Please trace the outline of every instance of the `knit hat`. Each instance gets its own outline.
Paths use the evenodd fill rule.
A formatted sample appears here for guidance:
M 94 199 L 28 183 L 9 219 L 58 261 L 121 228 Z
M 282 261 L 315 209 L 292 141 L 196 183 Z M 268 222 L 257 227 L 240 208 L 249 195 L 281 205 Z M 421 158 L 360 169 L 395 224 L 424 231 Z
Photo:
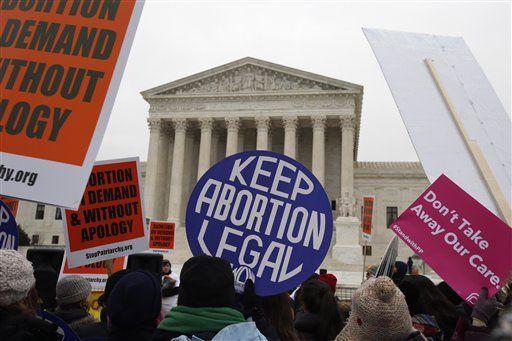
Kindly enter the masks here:
M 185 262 L 180 273 L 180 290 L 178 298 L 178 305 L 192 307 L 236 307 L 235 299 L 234 276 L 231 267 L 228 261 L 220 258 L 204 255 L 200 255 L 191 258 Z
M 56 301 L 58 305 L 66 305 L 80 302 L 87 299 L 91 292 L 92 287 L 88 280 L 78 275 L 70 275 L 60 279 L 57 283 L 56 288 Z
M 0 249 L 0 306 L 6 306 L 24 299 L 28 294 L 30 290 L 35 284 L 35 278 L 33 274 L 33 268 L 31 263 L 21 254 L 15 250 L 5 249 Z
M 111 293 L 117 282 L 127 274 L 130 273 L 130 269 L 123 269 L 114 273 L 108 277 L 105 286 L 103 294 L 98 297 L 98 303 L 103 307 L 104 307 L 108 304 L 108 300 Z
M 335 341 L 350 340 L 404 340 L 414 331 L 406 302 L 404 296 L 389 277 L 383 276 L 381 277 L 368 279 L 354 294 L 352 301 L 352 310 L 347 324 Z
M 126 329 L 133 329 L 145 325 L 151 325 L 156 324 L 156 320 L 161 310 L 162 297 L 161 296 L 161 287 L 155 276 L 148 272 L 142 270 L 138 270 L 126 274 L 116 283 L 108 299 L 108 315 L 111 322 L 114 326 Z
M 334 295 L 336 292 L 337 277 L 332 274 L 327 274 L 322 274 L 319 276 L 319 280 L 329 285 L 331 291 Z

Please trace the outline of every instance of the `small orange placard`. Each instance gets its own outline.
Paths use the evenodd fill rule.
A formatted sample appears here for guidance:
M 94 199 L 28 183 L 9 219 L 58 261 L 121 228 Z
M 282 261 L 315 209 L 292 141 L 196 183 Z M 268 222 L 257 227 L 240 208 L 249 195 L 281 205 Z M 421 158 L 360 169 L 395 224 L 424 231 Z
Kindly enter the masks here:
M 174 248 L 174 244 L 175 224 L 168 222 L 160 222 L 152 221 L 150 224 L 150 229 L 149 248 L 157 250 L 170 250 Z

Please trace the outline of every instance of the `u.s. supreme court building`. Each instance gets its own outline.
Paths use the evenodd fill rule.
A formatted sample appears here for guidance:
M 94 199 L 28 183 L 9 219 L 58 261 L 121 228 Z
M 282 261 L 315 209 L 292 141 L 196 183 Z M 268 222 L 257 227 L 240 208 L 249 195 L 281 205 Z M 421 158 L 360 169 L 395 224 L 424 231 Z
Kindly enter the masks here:
M 140 94 L 149 104 L 149 149 L 145 166 L 144 197 L 147 217 L 153 220 L 169 220 L 177 224 L 175 245 L 176 249 L 170 257 L 173 262 L 183 263 L 189 255 L 184 226 L 185 211 L 188 198 L 196 182 L 209 167 L 223 158 L 238 152 L 259 149 L 282 153 L 296 159 L 310 169 L 324 186 L 332 204 L 332 212 L 335 225 L 332 246 L 324 265 L 331 269 L 361 270 L 363 252 L 367 252 L 367 263 L 377 263 L 393 235 L 388 226 L 429 184 L 419 162 L 370 162 L 358 161 L 358 148 L 363 96 L 363 86 L 251 58 L 244 58 L 239 60 L 144 91 Z M 50 209 L 48 218 L 38 219 L 42 207 L 23 202 L 21 207 L 18 221 L 31 236 L 36 235 L 40 244 L 50 244 L 58 234 L 63 244 L 60 224 L 47 222 L 54 217 Z M 374 195 L 375 199 L 372 240 L 365 249 L 359 235 L 362 195 Z M 413 253 L 402 243 L 399 250 L 399 259 L 406 259 Z M 55 230 L 47 229 L 49 225 L 58 225 Z

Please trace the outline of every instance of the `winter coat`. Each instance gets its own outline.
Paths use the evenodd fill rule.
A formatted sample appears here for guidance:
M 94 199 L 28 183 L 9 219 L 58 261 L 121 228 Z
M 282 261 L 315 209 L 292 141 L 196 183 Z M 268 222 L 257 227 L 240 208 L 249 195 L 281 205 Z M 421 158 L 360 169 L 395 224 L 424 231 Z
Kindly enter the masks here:
M 488 327 L 484 326 L 479 327 L 473 326 L 467 322 L 467 320 L 462 317 L 460 317 L 457 324 L 456 329 L 451 339 L 453 341 L 484 341 L 490 339 L 490 330 Z
M 436 341 L 449 340 L 451 335 L 444 332 L 439 325 L 434 316 L 425 314 L 417 314 L 412 317 L 412 323 L 414 328 L 422 333 L 426 337 L 430 340 Z
M 109 334 L 109 336 L 104 340 L 109 341 L 124 341 L 128 340 L 147 341 L 152 341 L 153 333 L 155 329 L 154 327 L 146 326 L 142 326 L 136 329 L 129 329 L 112 327 L 112 329 Z
M 76 331 L 79 328 L 84 326 L 89 325 L 95 322 L 94 318 L 86 311 L 83 309 L 77 308 L 75 309 L 63 310 L 58 307 L 55 311 L 54 314 L 60 318 L 69 325 L 70 328 Z
M 216 340 L 228 340 L 233 339 L 226 337 L 236 335 L 235 340 L 252 340 L 256 341 L 267 340 L 259 331 L 254 322 L 246 322 L 242 313 L 232 308 L 224 307 L 210 307 L 196 308 L 184 306 L 177 306 L 167 313 L 165 318 L 154 332 L 153 341 L 168 341 L 173 339 L 177 339 L 181 341 L 190 339 L 209 340 L 216 338 Z
M 92 337 L 104 337 L 108 336 L 109 332 L 109 330 L 106 321 L 101 321 L 103 322 L 97 322 L 87 325 L 80 327 L 75 330 L 79 337 L 83 339 L 83 338 Z
M 318 334 L 318 330 L 320 323 L 320 316 L 316 314 L 300 311 L 297 314 L 294 324 L 294 327 L 297 332 L 299 339 L 306 341 L 324 341 L 319 338 Z
M 186 335 L 182 335 L 178 337 L 171 339 L 171 341 L 204 341 L 208 340 L 215 341 L 236 340 L 253 341 L 268 341 L 259 331 L 256 327 L 256 324 L 253 322 L 243 322 L 241 323 L 233 324 L 225 327 L 217 333 L 213 335 L 202 335 L 207 337 L 206 338 L 198 337 L 195 333 L 192 338 Z
M 0 308 L 0 340 L 5 341 L 60 341 L 63 337 L 57 333 L 57 326 L 51 323 L 36 317 L 18 314 L 13 314 Z

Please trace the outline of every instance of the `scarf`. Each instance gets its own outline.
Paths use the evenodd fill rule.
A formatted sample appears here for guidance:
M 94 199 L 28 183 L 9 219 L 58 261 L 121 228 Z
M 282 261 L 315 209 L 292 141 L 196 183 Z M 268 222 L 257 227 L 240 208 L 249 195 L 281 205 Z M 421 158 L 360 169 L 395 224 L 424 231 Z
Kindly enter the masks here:
M 171 309 L 166 315 L 164 320 L 159 324 L 158 329 L 169 331 L 185 333 L 208 331 L 218 332 L 228 325 L 239 323 L 246 322 L 241 312 L 238 311 L 232 308 L 224 307 L 205 307 L 195 308 L 184 306 L 178 306 Z

